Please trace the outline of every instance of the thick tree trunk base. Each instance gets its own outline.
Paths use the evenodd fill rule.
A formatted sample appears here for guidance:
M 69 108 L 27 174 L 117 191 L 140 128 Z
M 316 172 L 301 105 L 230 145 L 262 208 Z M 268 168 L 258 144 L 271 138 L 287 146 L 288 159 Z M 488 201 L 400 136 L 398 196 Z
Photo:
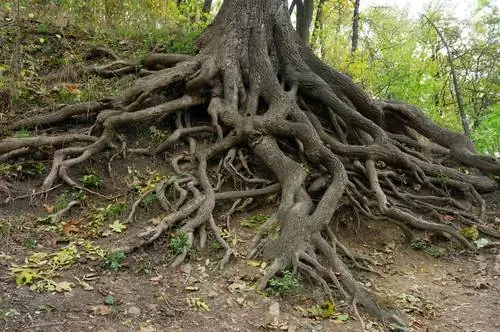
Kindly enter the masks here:
M 500 176 L 500 163 L 492 158 L 478 155 L 466 137 L 436 126 L 416 107 L 390 101 L 374 101 L 348 77 L 325 66 L 295 35 L 281 1 L 225 1 L 214 22 L 198 40 L 201 52 L 194 57 L 171 54 L 151 54 L 144 63 L 147 68 L 119 59 L 111 52 L 101 49 L 95 52 L 109 56 L 114 62 L 107 66 L 87 68 L 86 72 L 106 77 L 136 73 L 140 76 L 135 85 L 118 96 L 76 105 L 64 105 L 46 115 L 22 120 L 11 125 L 10 129 L 55 125 L 62 121 L 85 115 L 96 120 L 85 134 L 72 134 L 26 138 L 6 138 L 0 141 L 0 161 L 13 159 L 41 148 L 54 147 L 52 167 L 39 192 L 49 190 L 60 180 L 74 187 L 81 187 L 68 173 L 69 169 L 106 150 L 114 150 L 118 153 L 155 155 L 163 153 L 179 140 L 188 141 L 190 152 L 170 158 L 175 175 L 159 183 L 153 191 L 163 207 L 170 212 L 155 228 L 136 235 L 127 245 L 115 250 L 129 252 L 153 242 L 172 226 L 177 226 L 187 234 L 188 244 L 173 262 L 173 267 L 181 264 L 195 241 L 205 244 L 207 227 L 226 251 L 220 266 L 228 262 L 232 253 L 213 217 L 214 208 L 220 200 L 233 200 L 233 210 L 250 198 L 280 191 L 280 202 L 276 212 L 264 225 L 254 241 L 249 257 L 261 255 L 272 261 L 257 286 L 262 289 L 278 271 L 288 268 L 307 275 L 324 289 L 326 296 L 333 297 L 329 282 L 355 309 L 357 305 L 386 323 L 405 324 L 398 315 L 379 306 L 375 295 L 358 282 L 345 263 L 350 261 L 360 268 L 369 269 L 337 239 L 330 225 L 339 207 L 351 209 L 353 215 L 396 223 L 410 240 L 416 239 L 411 228 L 441 233 L 472 251 L 475 247 L 453 226 L 446 223 L 442 215 L 453 214 L 463 223 L 476 226 L 490 236 L 499 236 L 499 232 L 486 224 L 485 204 L 479 192 L 496 190 L 497 183 L 485 174 Z M 124 126 L 140 123 L 153 123 L 165 119 L 170 115 L 176 115 L 175 130 L 162 144 L 136 149 L 130 148 L 119 134 Z M 441 158 L 478 170 L 470 173 L 443 165 Z M 196 165 L 198 174 L 185 173 L 179 165 L 186 162 Z M 137 207 L 149 192 L 143 195 L 133 204 L 128 220 L 133 221 Z M 241 188 L 225 192 L 220 189 L 233 182 L 243 184 Z M 175 190 L 177 199 L 173 202 L 166 199 L 165 190 Z M 471 202 L 472 209 L 467 209 L 455 198 L 460 196 Z M 215 160 L 219 166 L 214 175 L 206 165 Z M 202 124 L 192 119 L 202 116 L 209 120 Z M 207 134 L 211 141 L 199 140 L 200 134 Z M 434 220 L 423 220 L 422 213 L 433 216 Z M 197 113 L 201 109 L 207 110 L 203 116 Z

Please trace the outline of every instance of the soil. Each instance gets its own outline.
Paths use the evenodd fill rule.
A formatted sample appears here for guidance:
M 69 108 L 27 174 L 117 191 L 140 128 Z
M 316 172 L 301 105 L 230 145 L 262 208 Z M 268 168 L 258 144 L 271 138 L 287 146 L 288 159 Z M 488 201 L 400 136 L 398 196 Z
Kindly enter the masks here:
M 12 264 L 22 264 L 25 258 L 36 252 L 52 252 L 65 245 L 56 241 L 62 236 L 56 232 L 42 231 L 36 217 L 47 216 L 46 207 L 56 201 L 63 189 L 49 193 L 48 197 L 30 205 L 28 200 L 15 201 L 3 207 L 0 213 L 2 236 L 0 248 L 0 294 L 0 328 L 7 331 L 275 331 L 364 331 L 347 303 L 336 303 L 336 312 L 349 314 L 349 320 L 341 322 L 333 316 L 327 319 L 309 318 L 304 316 L 303 310 L 324 302 L 321 291 L 308 280 L 301 280 L 301 287 L 285 297 L 258 293 L 251 288 L 261 271 L 254 261 L 247 261 L 244 257 L 255 230 L 241 225 L 253 215 L 270 213 L 270 208 L 241 213 L 233 217 L 229 232 L 236 238 L 232 242 L 237 255 L 221 272 L 217 267 L 222 252 L 210 247 L 192 253 L 187 263 L 173 270 L 169 265 L 172 257 L 166 237 L 152 245 L 128 256 L 120 269 L 114 272 L 104 268 L 101 263 L 82 259 L 76 264 L 59 272 L 58 282 L 63 280 L 74 283 L 68 292 L 34 292 L 27 286 L 18 286 L 9 270 Z M 495 258 L 499 261 L 500 253 L 496 248 L 484 249 L 475 254 L 447 250 L 439 256 L 413 249 L 393 225 L 362 221 L 362 227 L 337 224 L 343 241 L 353 251 L 371 257 L 379 274 L 364 272 L 358 275 L 365 285 L 377 293 L 389 303 L 405 313 L 413 331 L 499 331 L 498 311 L 500 306 L 500 272 L 494 268 Z M 142 210 L 134 224 L 122 234 L 102 238 L 96 237 L 93 243 L 111 246 L 137 227 L 144 227 L 147 213 Z M 105 206 L 100 198 L 90 196 L 85 206 L 72 211 L 71 220 L 79 219 L 92 207 Z M 366 331 L 384 331 L 380 325 L 363 316 Z M 16 183 L 16 192 L 29 192 L 30 183 Z M 144 161 L 131 161 L 126 162 L 130 167 L 144 166 Z M 111 296 L 115 303 L 107 305 L 106 297 Z M 116 178 L 127 179 L 127 174 L 117 174 Z M 86 280 L 86 289 L 76 281 Z M 28 249 L 27 240 L 37 245 Z M 499 198 L 496 194 L 488 199 Z

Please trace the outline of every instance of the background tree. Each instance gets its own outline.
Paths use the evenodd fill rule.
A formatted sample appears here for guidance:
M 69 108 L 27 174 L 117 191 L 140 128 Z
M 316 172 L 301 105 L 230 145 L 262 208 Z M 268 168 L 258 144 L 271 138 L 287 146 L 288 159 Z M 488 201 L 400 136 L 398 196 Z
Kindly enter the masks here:
M 305 42 L 309 42 L 310 29 L 311 27 L 313 17 L 314 5 L 313 0 L 292 0 L 289 10 L 290 16 L 295 10 L 296 14 L 296 30 L 299 35 Z
M 359 14 L 360 0 L 355 0 L 354 5 L 353 15 L 352 34 L 351 53 L 354 55 L 358 47 L 359 31 Z

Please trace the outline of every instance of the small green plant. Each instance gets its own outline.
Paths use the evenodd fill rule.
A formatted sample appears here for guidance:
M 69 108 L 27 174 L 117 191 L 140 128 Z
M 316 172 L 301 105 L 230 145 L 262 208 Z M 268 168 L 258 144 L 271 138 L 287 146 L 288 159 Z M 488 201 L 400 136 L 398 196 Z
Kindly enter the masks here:
M 93 173 L 88 173 L 90 174 L 83 175 L 80 179 L 80 180 L 85 187 L 89 188 L 93 188 L 98 189 L 101 187 L 102 183 L 102 179 L 97 175 Z
M 31 136 L 30 132 L 26 129 L 23 128 L 15 133 L 13 137 L 16 138 L 26 138 L 31 137 Z
M 11 232 L 12 226 L 12 224 L 5 220 L 0 220 L 0 240 L 7 237 Z
M 37 33 L 42 34 L 48 33 L 47 32 L 47 26 L 43 23 L 39 23 L 37 27 Z
M 150 193 L 142 200 L 142 204 L 146 207 L 149 207 L 155 202 L 156 198 L 156 194 L 154 193 Z
M 72 199 L 72 200 L 83 201 L 85 198 L 85 194 L 82 189 L 74 191 L 71 195 Z
M 37 244 L 36 240 L 32 238 L 29 238 L 25 240 L 24 245 L 25 247 L 29 249 L 33 249 L 36 248 L 36 244 Z
M 16 175 L 16 171 L 15 166 L 5 163 L 0 163 L 0 175 L 7 177 Z
M 61 210 L 67 207 L 69 203 L 68 194 L 66 191 L 59 195 L 55 203 L 54 204 L 54 212 L 60 211 Z
M 39 162 L 34 164 L 34 170 L 36 174 L 40 175 L 44 173 L 46 169 L 45 165 L 43 163 Z
M 242 221 L 241 224 L 242 226 L 250 228 L 256 228 L 258 227 L 267 221 L 270 217 L 269 215 L 259 214 L 258 214 Z
M 271 294 L 281 296 L 286 296 L 292 293 L 301 286 L 300 280 L 290 271 L 287 270 L 283 272 L 283 277 L 274 277 L 269 280 L 268 285 L 269 285 L 268 289 Z
M 446 190 L 448 185 L 450 181 L 450 180 L 448 175 L 440 172 L 438 175 L 438 177 L 442 185 Z
M 148 260 L 141 260 L 134 269 L 134 272 L 138 274 L 147 275 L 145 276 L 150 276 L 154 273 L 155 269 L 155 268 L 152 262 Z
M 156 127 L 156 126 L 153 125 L 149 127 L 149 131 L 153 139 L 158 141 L 166 139 L 169 135 L 168 131 L 163 130 Z
M 445 251 L 446 250 L 433 245 L 427 241 L 426 241 L 422 239 L 417 239 L 411 243 L 411 245 L 413 249 L 418 251 L 422 251 L 428 255 L 435 258 L 438 258 L 444 255 Z
M 214 240 L 211 243 L 211 248 L 214 250 L 219 250 L 223 249 L 223 247 L 218 241 Z
M 113 305 L 116 304 L 116 299 L 115 297 L 111 295 L 107 295 L 103 300 L 105 304 L 109 305 Z
M 121 251 L 117 251 L 119 252 L 109 253 L 109 254 L 105 256 L 103 264 L 104 267 L 113 271 L 116 271 L 120 269 L 126 257 L 125 253 Z
M 122 212 L 123 208 L 123 204 L 109 204 L 105 207 L 100 207 L 94 210 L 90 215 L 90 223 L 92 227 L 99 227 L 103 226 L 104 222 L 108 220 L 112 220 Z
M 182 231 L 179 231 L 170 239 L 169 244 L 169 248 L 172 253 L 172 254 L 177 255 L 183 252 L 183 251 L 186 247 L 188 243 L 188 237 L 186 232 Z

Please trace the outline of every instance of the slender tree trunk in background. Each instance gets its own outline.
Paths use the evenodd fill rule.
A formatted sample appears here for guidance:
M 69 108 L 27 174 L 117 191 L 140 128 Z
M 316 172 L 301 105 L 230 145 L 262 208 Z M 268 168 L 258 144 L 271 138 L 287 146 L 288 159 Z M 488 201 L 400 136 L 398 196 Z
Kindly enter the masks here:
M 307 43 L 309 42 L 310 34 L 310 27 L 312 22 L 313 10 L 314 7 L 313 0 L 305 0 L 301 1 L 294 1 L 297 8 L 297 18 L 296 29 L 301 39 Z
M 212 0 L 204 0 L 203 5 L 202 12 L 205 13 L 210 13 L 210 12 L 212 5 Z
M 20 54 L 21 32 L 20 10 L 20 0 L 15 1 L 16 19 L 17 30 L 16 43 L 15 50 L 14 52 L 12 64 L 14 69 L 14 74 L 16 79 L 19 78 L 20 74 Z
M 313 29 L 312 40 L 312 45 L 314 49 L 319 50 L 320 58 L 323 59 L 325 54 L 324 47 L 325 46 L 324 37 L 322 32 L 324 21 L 324 4 L 326 0 L 320 0 L 317 6 L 317 10 Z
M 436 25 L 425 15 L 424 17 L 427 21 L 434 29 L 438 35 L 446 50 L 448 62 L 449 63 L 453 86 L 459 112 L 459 114 L 464 132 L 467 137 L 470 137 L 470 130 L 465 111 L 463 104 L 462 96 L 461 91 L 456 73 L 456 69 L 454 63 L 453 55 L 447 42 L 445 37 Z
M 352 34 L 352 41 L 351 52 L 354 57 L 354 55 L 358 47 L 359 33 L 359 12 L 360 0 L 355 0 L 354 7 L 353 17 Z

